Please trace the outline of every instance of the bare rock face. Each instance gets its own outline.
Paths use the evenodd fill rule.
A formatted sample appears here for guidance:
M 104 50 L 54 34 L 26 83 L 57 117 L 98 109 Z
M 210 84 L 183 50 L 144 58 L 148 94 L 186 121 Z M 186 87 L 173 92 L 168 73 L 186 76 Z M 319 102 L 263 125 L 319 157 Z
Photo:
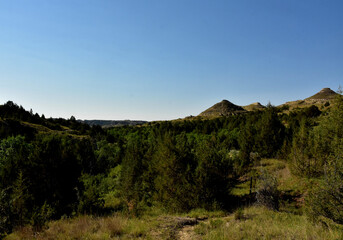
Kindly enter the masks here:
M 226 116 L 233 115 L 240 112 L 244 112 L 245 110 L 241 107 L 232 103 L 227 100 L 224 100 L 216 104 L 199 114 L 199 116 L 211 117 Z

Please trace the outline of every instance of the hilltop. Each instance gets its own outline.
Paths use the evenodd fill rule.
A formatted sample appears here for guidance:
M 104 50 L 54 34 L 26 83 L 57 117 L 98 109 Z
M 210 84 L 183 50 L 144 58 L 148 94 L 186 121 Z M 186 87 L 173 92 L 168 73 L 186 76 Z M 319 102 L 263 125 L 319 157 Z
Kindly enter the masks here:
M 280 107 L 282 107 L 286 106 L 290 110 L 297 108 L 301 108 L 308 107 L 312 105 L 314 105 L 320 108 L 324 109 L 324 108 L 329 106 L 335 98 L 339 94 L 329 88 L 323 88 L 322 90 L 310 97 L 300 100 L 286 102 L 285 104 L 280 105 Z
M 226 116 L 233 115 L 240 112 L 244 112 L 245 110 L 240 106 L 236 105 L 232 103 L 227 100 L 222 100 L 222 101 L 216 104 L 199 114 L 199 116 L 210 117 L 222 116 Z
M 266 108 L 265 106 L 258 102 L 253 103 L 249 105 L 243 106 L 236 105 L 227 100 L 224 100 L 215 104 L 211 107 L 200 113 L 198 116 L 203 117 L 217 117 L 234 115 L 244 113 L 251 111 L 255 111 L 262 110 Z M 300 108 L 309 107 L 314 105 L 322 109 L 328 108 L 332 102 L 335 98 L 339 94 L 329 88 L 323 88 L 322 90 L 310 97 L 306 98 L 302 100 L 290 101 L 278 106 L 287 110 L 292 110 L 296 108 Z
M 321 100 L 325 101 L 334 99 L 334 98 L 339 94 L 329 88 L 323 88 L 323 89 L 314 95 L 310 97 L 305 99 L 306 100 L 315 100 L 319 101 Z
M 262 109 L 267 108 L 260 103 L 258 102 L 254 103 L 253 103 L 249 105 L 245 106 L 242 107 L 247 111 L 264 110 Z

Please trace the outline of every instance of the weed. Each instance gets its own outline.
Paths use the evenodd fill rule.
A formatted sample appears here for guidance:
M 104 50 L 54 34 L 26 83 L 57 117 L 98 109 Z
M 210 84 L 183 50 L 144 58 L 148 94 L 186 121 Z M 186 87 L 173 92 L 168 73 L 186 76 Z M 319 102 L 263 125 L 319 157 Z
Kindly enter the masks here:
M 238 208 L 235 212 L 234 216 L 235 220 L 240 220 L 244 219 L 244 213 L 242 208 Z

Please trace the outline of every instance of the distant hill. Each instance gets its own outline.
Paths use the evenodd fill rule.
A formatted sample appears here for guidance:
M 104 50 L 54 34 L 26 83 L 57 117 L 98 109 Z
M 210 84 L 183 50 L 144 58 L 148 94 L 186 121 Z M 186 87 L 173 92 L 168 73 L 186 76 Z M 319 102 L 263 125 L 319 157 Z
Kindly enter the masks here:
M 243 109 L 247 110 L 245 111 L 250 111 L 261 110 L 265 108 L 267 108 L 260 103 L 258 102 L 255 103 L 253 103 L 249 105 L 245 106 L 243 106 Z
M 142 125 L 146 123 L 147 123 L 147 121 L 137 120 L 77 120 L 83 123 L 87 124 L 91 126 L 96 125 L 98 125 L 105 128 L 112 127 L 127 126 L 131 126 Z
M 283 107 L 281 106 L 286 106 L 291 110 L 295 108 L 299 108 L 308 107 L 312 105 L 314 105 L 321 108 L 324 108 L 330 105 L 331 103 L 335 98 L 335 97 L 339 94 L 329 88 L 324 88 L 312 96 L 307 98 L 303 100 L 290 101 L 285 103 L 279 106 Z
M 329 88 L 323 88 L 323 89 L 314 95 L 310 97 L 305 99 L 306 100 L 323 100 L 323 101 L 335 99 L 334 98 L 339 94 Z
M 329 107 L 332 102 L 338 94 L 334 91 L 329 88 L 323 88 L 322 90 L 312 96 L 307 98 L 303 100 L 290 101 L 278 106 L 282 108 L 287 112 L 293 109 L 298 108 L 310 107 L 310 106 L 314 105 L 318 107 L 323 110 Z M 243 113 L 248 111 L 252 111 L 261 110 L 267 108 L 258 102 L 245 106 L 239 106 L 232 103 L 227 100 L 224 100 L 220 102 L 207 109 L 198 115 L 200 117 L 215 117 L 226 116 Z
M 224 100 L 216 104 L 199 114 L 198 116 L 203 117 L 212 117 L 227 116 L 242 113 L 249 111 L 264 110 L 262 109 L 267 108 L 258 102 L 245 106 L 239 106 L 234 104 L 227 100 Z
M 208 117 L 227 116 L 242 112 L 246 111 L 241 107 L 232 103 L 227 100 L 224 100 L 216 104 L 199 114 L 199 116 Z
M 73 138 L 82 138 L 88 135 L 91 131 L 96 132 L 101 132 L 104 130 L 95 127 L 94 129 L 87 124 L 82 123 L 77 121 L 73 118 L 68 119 L 58 118 L 47 118 L 43 115 L 41 116 L 37 113 L 34 114 L 32 110 L 28 111 L 22 107 L 11 101 L 8 102 L 0 106 L 0 139 L 4 139 L 10 136 L 22 135 L 28 140 L 34 139 L 36 135 L 41 133 L 48 134 L 64 135 Z

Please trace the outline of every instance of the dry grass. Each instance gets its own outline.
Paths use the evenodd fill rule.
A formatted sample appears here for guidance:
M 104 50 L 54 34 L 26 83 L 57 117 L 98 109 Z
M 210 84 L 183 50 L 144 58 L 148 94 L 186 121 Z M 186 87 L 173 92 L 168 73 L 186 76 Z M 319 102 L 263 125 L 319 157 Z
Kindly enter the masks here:
M 81 216 L 73 219 L 69 219 L 54 221 L 50 222 L 47 229 L 41 232 L 37 233 L 33 232 L 31 227 L 24 227 L 19 229 L 12 234 L 5 239 L 28 239 L 26 240 L 35 239 L 52 239 L 98 239 L 116 239 L 125 234 L 125 229 L 129 222 L 127 218 L 119 216 L 97 218 L 89 216 Z
M 210 211 L 203 209 L 197 208 L 199 209 L 194 209 L 189 212 L 185 214 L 183 214 L 183 216 L 192 218 L 203 219 L 218 217 L 222 217 L 227 215 L 226 212 L 222 211 L 223 210 Z
M 260 207 L 252 207 L 244 209 L 243 213 L 244 217 L 240 220 L 234 218 L 234 213 L 225 219 L 225 223 L 216 227 L 209 224 L 202 224 L 196 227 L 195 231 L 201 234 L 198 239 L 208 239 L 212 240 L 223 239 L 252 239 L 315 239 L 327 240 L 336 239 L 340 239 L 343 235 L 343 227 L 332 223 L 325 226 L 309 222 L 305 216 L 301 216 L 288 213 L 276 212 Z
M 40 240 L 86 240 L 125 239 L 152 239 L 150 235 L 152 231 L 157 228 L 158 223 L 155 217 L 140 218 L 131 218 L 121 215 L 117 215 L 106 217 L 94 217 L 85 215 L 69 219 L 63 219 L 49 222 L 48 227 L 41 232 L 35 233 L 29 225 L 18 229 L 4 239 L 9 240 L 15 240 L 20 239 L 31 240 L 35 239 Z

